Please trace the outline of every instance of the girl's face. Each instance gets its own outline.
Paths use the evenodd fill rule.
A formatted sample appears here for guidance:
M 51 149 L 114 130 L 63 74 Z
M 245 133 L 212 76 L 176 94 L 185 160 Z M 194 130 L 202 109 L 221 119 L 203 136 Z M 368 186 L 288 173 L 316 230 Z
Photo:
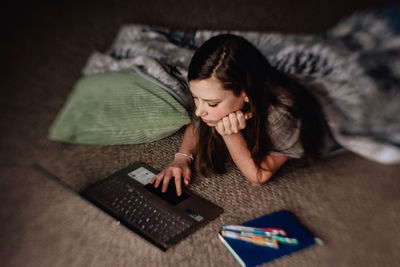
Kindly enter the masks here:
M 248 102 L 248 98 L 244 92 L 239 96 L 235 96 L 232 91 L 224 89 L 216 78 L 212 77 L 211 78 L 199 80 L 193 80 L 189 82 L 191 92 L 193 96 L 196 108 L 195 115 L 203 120 L 207 125 L 212 127 L 216 126 L 218 121 L 231 113 L 242 109 L 245 102 Z

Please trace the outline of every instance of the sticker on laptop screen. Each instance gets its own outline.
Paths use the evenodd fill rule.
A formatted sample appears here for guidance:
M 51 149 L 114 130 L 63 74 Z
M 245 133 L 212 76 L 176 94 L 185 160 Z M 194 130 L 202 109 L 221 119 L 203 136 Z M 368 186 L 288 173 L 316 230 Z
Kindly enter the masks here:
M 203 220 L 204 218 L 200 215 L 196 213 L 189 209 L 187 209 L 183 212 L 187 215 L 193 219 L 199 222 Z
M 139 168 L 127 174 L 130 177 L 134 179 L 144 185 L 148 184 L 150 181 L 155 175 L 154 173 L 143 167 L 139 167 Z

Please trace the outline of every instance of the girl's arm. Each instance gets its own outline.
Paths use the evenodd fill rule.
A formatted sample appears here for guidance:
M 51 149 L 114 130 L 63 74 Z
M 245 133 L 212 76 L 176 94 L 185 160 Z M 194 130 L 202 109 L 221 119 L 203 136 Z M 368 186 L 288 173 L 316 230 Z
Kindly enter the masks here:
M 232 113 L 222 119 L 215 127 L 217 132 L 222 136 L 225 143 L 234 162 L 248 180 L 254 185 L 259 185 L 268 181 L 277 170 L 288 160 L 288 156 L 267 156 L 261 164 L 261 168 L 257 167 L 247 146 L 246 140 L 240 131 L 246 127 L 246 120 L 251 118 L 251 113 L 244 114 L 240 111 Z
M 194 128 L 193 124 L 191 121 L 186 127 L 182 142 L 181 146 L 179 150 L 179 153 L 192 154 L 197 143 L 197 139 Z
M 194 128 L 192 122 L 186 127 L 181 146 L 179 150 L 179 154 L 176 155 L 172 163 L 165 169 L 151 179 L 150 184 L 156 183 L 153 185 L 157 188 L 162 181 L 162 192 L 166 192 L 170 180 L 174 177 L 176 187 L 177 195 L 181 195 L 182 192 L 181 181 L 183 178 L 185 184 L 189 184 L 192 175 L 191 168 L 191 163 L 192 159 L 184 154 L 192 154 L 197 143 L 197 138 L 194 132 Z
M 245 139 L 241 132 L 228 135 L 224 135 L 223 138 L 231 156 L 233 161 L 247 179 L 254 185 L 260 185 L 264 183 L 269 180 L 276 171 L 288 160 L 288 156 L 270 156 L 269 154 L 261 164 L 262 168 L 258 168 L 255 164 L 252 158 Z

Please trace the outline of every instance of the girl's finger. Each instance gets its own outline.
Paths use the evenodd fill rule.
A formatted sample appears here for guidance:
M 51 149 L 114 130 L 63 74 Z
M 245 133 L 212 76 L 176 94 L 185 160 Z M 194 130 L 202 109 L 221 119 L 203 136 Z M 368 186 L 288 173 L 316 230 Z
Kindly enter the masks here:
M 239 130 L 241 130 L 245 128 L 246 126 L 246 120 L 244 115 L 242 111 L 241 112 L 240 110 L 236 112 L 236 115 L 237 117 Z
M 168 187 L 168 185 L 172 177 L 171 176 L 171 175 L 168 176 L 166 175 L 163 180 L 162 190 L 160 191 L 165 192 L 166 192 L 166 191 Z
M 231 130 L 233 133 L 237 133 L 239 130 L 239 124 L 238 119 L 236 113 L 232 113 L 230 114 L 229 115 L 229 119 L 231 126 Z
M 190 181 L 191 177 L 191 170 L 190 168 L 186 168 L 184 171 L 184 181 L 185 185 L 188 185 Z
M 158 180 L 159 178 L 164 176 L 164 171 L 162 171 L 156 175 L 151 179 L 149 183 L 152 184 Z
M 229 135 L 232 134 L 230 121 L 228 117 L 224 117 L 223 119 L 223 123 L 225 130 L 225 134 Z
M 173 172 L 175 183 L 176 191 L 178 196 L 180 196 L 182 193 L 181 178 L 182 180 L 182 173 L 181 169 L 174 169 Z
M 165 181 L 166 179 L 168 184 L 170 177 L 171 179 L 171 174 L 170 176 L 169 171 L 165 171 L 167 172 L 163 172 L 162 175 L 156 175 L 158 176 L 154 186 L 156 188 L 158 188 L 161 182 L 164 180 Z
M 219 121 L 217 124 L 216 128 L 217 132 L 221 135 L 223 135 L 225 131 L 224 125 L 222 121 Z
M 251 118 L 252 118 L 252 114 L 253 113 L 249 112 L 245 114 L 245 119 L 247 120 Z

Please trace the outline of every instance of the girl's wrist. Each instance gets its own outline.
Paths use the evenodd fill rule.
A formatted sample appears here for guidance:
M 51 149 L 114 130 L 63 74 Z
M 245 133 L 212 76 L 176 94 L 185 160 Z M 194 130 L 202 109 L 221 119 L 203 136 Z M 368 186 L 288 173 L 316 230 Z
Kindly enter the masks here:
M 240 132 L 230 134 L 222 135 L 222 138 L 225 140 L 232 140 L 240 138 L 243 136 L 241 131 L 238 131 Z
M 185 153 L 177 152 L 177 154 L 176 152 L 174 156 L 175 158 L 179 157 L 183 158 L 190 159 L 190 161 L 191 163 L 194 159 L 193 154 L 189 153 Z

